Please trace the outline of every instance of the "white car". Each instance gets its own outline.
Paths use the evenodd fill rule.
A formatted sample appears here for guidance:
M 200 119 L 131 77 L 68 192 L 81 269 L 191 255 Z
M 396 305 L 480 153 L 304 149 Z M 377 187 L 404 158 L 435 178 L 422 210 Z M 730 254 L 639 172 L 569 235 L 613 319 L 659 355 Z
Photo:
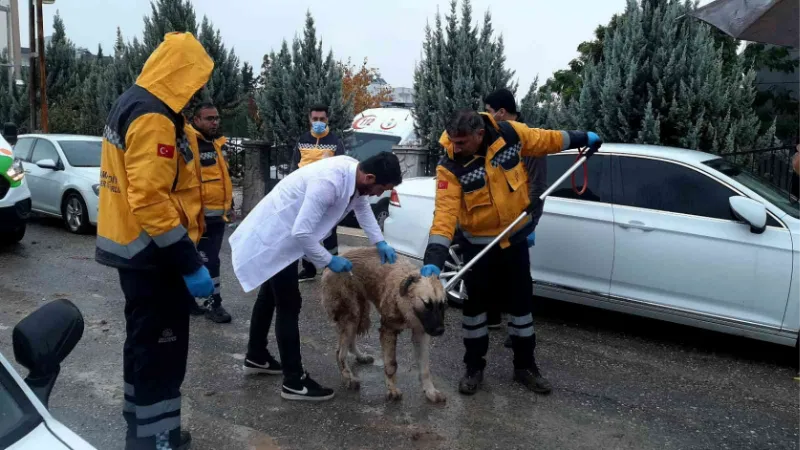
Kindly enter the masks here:
M 546 199 L 543 215 L 536 230 L 536 244 L 531 249 L 531 272 L 537 295 L 675 322 L 792 346 L 797 345 L 800 326 L 800 290 L 798 286 L 800 263 L 800 212 L 796 200 L 713 154 L 664 147 L 606 143 L 588 163 L 588 190 L 580 197 L 574 192 L 568 179 Z M 387 241 L 399 252 L 418 259 L 423 256 L 433 215 L 435 187 L 434 177 L 407 179 L 394 192 L 384 234 Z M 552 183 L 576 161 L 575 151 L 548 156 L 548 185 Z M 576 181 L 582 185 L 582 169 L 578 169 Z M 458 289 L 447 293 L 457 300 Z M 449 264 L 459 266 L 456 246 L 456 260 Z
M 59 365 L 68 355 L 81 338 L 84 327 L 83 317 L 75 306 L 67 300 L 59 299 L 44 305 L 22 320 L 15 328 L 13 334 L 13 347 L 18 362 L 32 372 L 24 381 L 14 369 L 6 358 L 0 353 L 0 448 L 12 450 L 92 450 L 96 449 L 50 415 L 47 408 L 49 397 L 59 372 Z
M 98 199 L 100 176 L 101 138 L 93 136 L 53 134 L 30 134 L 19 136 L 14 149 L 15 157 L 22 161 L 28 186 L 31 192 L 32 210 L 47 215 L 61 217 L 70 231 L 74 233 L 86 233 L 97 224 Z

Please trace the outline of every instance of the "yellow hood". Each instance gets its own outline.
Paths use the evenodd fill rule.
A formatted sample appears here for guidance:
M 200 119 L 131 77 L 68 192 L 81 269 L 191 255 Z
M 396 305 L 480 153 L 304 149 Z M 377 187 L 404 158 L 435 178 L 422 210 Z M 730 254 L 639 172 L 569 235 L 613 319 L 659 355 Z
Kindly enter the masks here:
M 213 62 L 197 39 L 190 33 L 171 32 L 165 35 L 164 40 L 150 56 L 146 62 L 137 80 L 136 84 L 153 94 L 177 113 L 181 111 L 198 90 L 206 84 L 210 77 L 214 66 Z

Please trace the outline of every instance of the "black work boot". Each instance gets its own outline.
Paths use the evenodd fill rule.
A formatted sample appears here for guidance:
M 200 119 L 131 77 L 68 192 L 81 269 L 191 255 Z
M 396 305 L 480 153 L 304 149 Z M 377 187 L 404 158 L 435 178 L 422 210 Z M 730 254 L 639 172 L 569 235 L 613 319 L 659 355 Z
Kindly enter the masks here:
M 514 381 L 518 382 L 533 392 L 540 394 L 549 394 L 552 389 L 550 382 L 542 376 L 536 364 L 534 363 L 533 367 L 529 369 L 515 369 L 514 374 Z
M 232 319 L 231 315 L 222 307 L 221 303 L 221 299 L 214 299 L 207 303 L 205 314 L 205 317 L 213 322 L 218 323 L 230 323 Z
M 301 259 L 301 263 L 302 269 L 297 277 L 299 282 L 311 281 L 316 277 L 317 273 L 315 266 L 311 263 Z
M 179 434 L 177 433 L 170 433 L 170 444 L 173 450 L 187 450 L 191 448 L 191 444 L 192 440 L 190 432 L 181 430 Z
M 483 381 L 483 369 L 471 369 L 467 368 L 465 375 L 461 380 L 459 384 L 459 393 L 466 395 L 474 395 L 477 391 Z
M 199 305 L 195 299 L 190 300 L 190 305 L 189 309 L 190 315 L 195 316 L 201 316 L 205 314 L 206 310 L 203 306 Z

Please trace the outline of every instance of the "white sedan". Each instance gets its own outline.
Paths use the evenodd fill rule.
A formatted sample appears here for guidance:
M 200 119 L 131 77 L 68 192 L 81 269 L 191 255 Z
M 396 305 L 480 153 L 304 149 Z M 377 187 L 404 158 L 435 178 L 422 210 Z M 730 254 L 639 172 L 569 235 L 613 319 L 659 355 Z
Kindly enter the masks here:
M 33 211 L 47 215 L 61 217 L 69 230 L 74 233 L 87 233 L 97 222 L 98 200 L 100 174 L 101 138 L 93 136 L 53 134 L 29 134 L 20 136 L 14 147 L 15 157 L 22 161 L 31 195 Z
M 797 201 L 717 156 L 694 151 L 654 146 L 607 144 L 587 163 L 589 180 L 586 192 L 578 197 L 568 179 L 548 197 L 536 233 L 536 245 L 531 248 L 531 272 L 537 295 L 715 330 L 791 346 L 797 345 L 800 326 L 800 291 L 798 284 L 800 265 L 800 214 Z M 421 260 L 424 253 L 433 216 L 435 185 L 434 177 L 407 179 L 393 192 L 389 218 L 385 221 L 385 239 L 399 252 Z M 548 156 L 548 184 L 552 184 L 576 161 L 575 151 Z M 457 257 L 449 264 L 460 265 L 457 247 L 450 252 Z M 457 300 L 458 288 L 448 294 Z M 578 169 L 576 180 L 582 180 L 582 169 Z

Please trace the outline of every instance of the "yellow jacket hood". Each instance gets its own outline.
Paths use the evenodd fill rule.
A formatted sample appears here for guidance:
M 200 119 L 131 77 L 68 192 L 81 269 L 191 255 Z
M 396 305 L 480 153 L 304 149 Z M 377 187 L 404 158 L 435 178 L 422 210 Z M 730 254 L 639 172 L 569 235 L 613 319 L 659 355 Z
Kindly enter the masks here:
M 214 66 L 213 62 L 204 49 L 201 43 L 190 33 L 184 33 L 172 32 L 165 35 L 164 40 L 149 57 L 144 66 L 136 84 L 156 96 L 174 112 L 178 113 L 183 109 L 198 90 L 208 82 Z

